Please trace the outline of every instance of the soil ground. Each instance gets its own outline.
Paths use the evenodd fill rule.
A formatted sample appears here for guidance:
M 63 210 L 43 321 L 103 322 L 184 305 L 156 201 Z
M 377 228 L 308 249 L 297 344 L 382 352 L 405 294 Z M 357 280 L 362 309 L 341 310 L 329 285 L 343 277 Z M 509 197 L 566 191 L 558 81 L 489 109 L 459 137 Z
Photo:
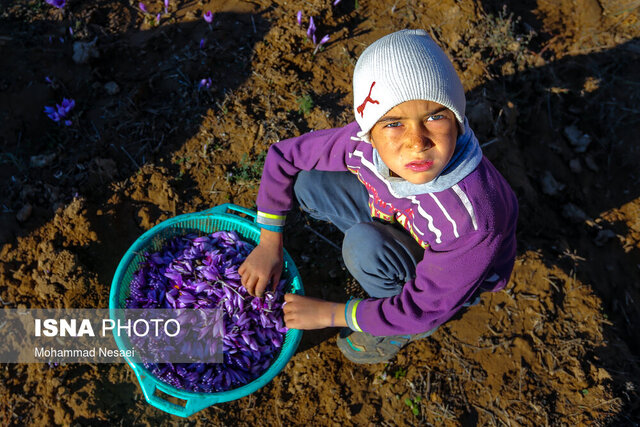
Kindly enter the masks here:
M 335 346 L 335 330 L 307 332 L 294 358 L 270 384 L 246 398 L 210 407 L 184 421 L 147 405 L 131 370 L 126 364 L 2 365 L 0 376 L 0 425 L 578 425 L 632 425 L 640 420 L 640 333 L 640 178 L 639 111 L 640 5 L 636 0 L 577 0 L 539 1 L 441 0 L 342 1 L 335 7 L 328 1 L 172 1 L 157 25 L 153 17 L 164 8 L 161 1 L 145 2 L 150 14 L 139 11 L 136 1 L 70 0 L 62 10 L 38 0 L 0 1 L 0 10 L 0 301 L 5 308 L 106 308 L 113 273 L 123 253 L 142 232 L 170 217 L 229 202 L 253 208 L 265 151 L 275 141 L 316 129 L 345 125 L 353 119 L 350 81 L 356 58 L 367 45 L 384 34 L 403 28 L 426 28 L 451 56 L 467 90 L 467 115 L 488 157 L 508 180 L 519 197 L 518 255 L 512 279 L 504 291 L 484 295 L 481 302 L 440 328 L 431 338 L 408 345 L 391 363 L 366 366 L 350 364 Z M 285 245 L 300 269 L 307 294 L 341 301 L 359 291 L 340 263 L 338 251 L 306 226 L 338 245 L 341 237 L 333 227 L 293 215 Z M 65 98 L 76 100 L 69 126 L 55 124 L 42 111 Z M 317 54 L 305 36 L 309 15 L 315 18 L 319 36 L 330 33 L 331 39 Z M 206 9 L 216 13 L 211 26 L 200 18 Z M 77 42 L 87 42 L 84 57 L 73 49 Z M 298 9 L 304 11 L 303 28 L 295 22 Z M 204 78 L 211 78 L 211 87 L 198 88 Z

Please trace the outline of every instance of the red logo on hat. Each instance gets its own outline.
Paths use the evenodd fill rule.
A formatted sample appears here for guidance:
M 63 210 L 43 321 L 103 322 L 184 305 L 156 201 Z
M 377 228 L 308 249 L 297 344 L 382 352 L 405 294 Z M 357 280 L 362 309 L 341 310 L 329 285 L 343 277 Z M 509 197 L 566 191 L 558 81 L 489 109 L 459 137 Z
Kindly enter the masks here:
M 379 104 L 378 100 L 373 100 L 371 97 L 372 90 L 375 84 L 375 80 L 371 85 L 370 90 L 368 96 L 367 96 L 362 104 L 358 107 L 357 108 L 357 112 L 360 113 L 361 117 L 363 117 L 364 109 L 368 101 L 369 102 L 373 104 Z

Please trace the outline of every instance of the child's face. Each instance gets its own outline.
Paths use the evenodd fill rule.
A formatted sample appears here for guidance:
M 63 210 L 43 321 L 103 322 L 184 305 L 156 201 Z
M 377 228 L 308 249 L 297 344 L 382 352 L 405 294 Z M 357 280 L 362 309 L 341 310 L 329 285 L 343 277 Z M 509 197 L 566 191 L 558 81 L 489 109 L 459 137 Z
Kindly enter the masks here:
M 447 164 L 454 153 L 458 131 L 457 122 L 453 112 L 439 104 L 431 101 L 417 100 L 402 102 L 384 115 L 373 127 L 370 134 L 371 143 L 378 152 L 382 160 L 394 174 L 414 184 L 422 184 L 430 181 L 437 177 Z

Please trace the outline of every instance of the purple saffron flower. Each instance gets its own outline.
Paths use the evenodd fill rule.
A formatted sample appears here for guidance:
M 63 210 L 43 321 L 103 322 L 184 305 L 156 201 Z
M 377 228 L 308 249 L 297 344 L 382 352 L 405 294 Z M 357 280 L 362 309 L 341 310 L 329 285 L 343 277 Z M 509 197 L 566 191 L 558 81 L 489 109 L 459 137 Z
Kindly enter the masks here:
M 64 98 L 61 104 L 56 106 L 60 115 L 63 117 L 67 115 L 75 106 L 75 100 L 71 99 Z
M 51 119 L 56 122 L 60 122 L 60 116 L 56 110 L 56 108 L 54 107 L 49 106 L 45 106 L 44 109 L 45 114 Z
M 69 112 L 73 109 L 75 105 L 75 100 L 71 99 L 64 98 L 61 104 L 56 104 L 56 107 L 46 106 L 44 107 L 44 111 L 47 116 L 54 121 L 58 123 L 59 122 L 66 117 Z M 71 120 L 67 120 L 63 123 L 68 126 L 71 124 Z
M 157 26 L 158 24 L 159 26 L 161 19 L 161 13 L 157 13 L 155 20 Z
M 73 36 L 74 32 L 72 27 L 70 27 L 72 26 L 68 27 L 69 34 L 72 36 Z
M 145 4 L 143 2 L 139 2 L 139 4 L 138 5 L 140 10 L 145 13 L 148 13 L 148 11 Z
M 45 76 L 45 81 L 50 84 L 54 84 L 53 83 L 52 79 L 48 76 Z
M 298 25 L 301 26 L 302 24 L 302 20 L 303 14 L 302 10 L 299 10 L 297 13 L 296 18 Z
M 205 48 L 206 40 L 205 38 L 202 38 L 200 41 L 199 47 L 200 45 L 200 49 L 204 49 Z
M 333 2 L 333 6 L 337 6 L 341 1 L 342 0 L 336 0 Z
M 316 46 L 313 53 L 314 56 L 317 52 L 321 47 L 321 46 L 329 41 L 330 37 L 329 35 L 325 35 Z M 315 37 L 314 39 L 314 44 L 315 42 Z
M 168 14 L 168 10 L 170 2 L 170 0 L 164 0 L 164 13 L 167 14 Z
M 204 78 L 200 81 L 199 85 L 199 89 L 203 88 L 204 86 L 206 89 L 210 89 L 212 85 L 212 79 L 210 78 Z M 212 274 L 206 270 L 203 270 L 203 274 L 206 276 L 210 274 Z M 204 272 L 207 271 L 207 273 Z
M 45 0 L 46 3 L 57 8 L 62 9 L 66 4 L 66 0 Z
M 210 11 L 206 11 L 203 15 L 204 20 L 209 24 L 211 24 L 213 20 L 213 13 L 209 10 Z
M 70 126 L 72 123 L 72 121 L 70 120 L 65 120 L 64 124 L 67 126 Z
M 310 23 L 307 31 L 307 35 L 310 40 L 315 33 L 316 29 L 314 22 L 313 17 L 310 17 Z

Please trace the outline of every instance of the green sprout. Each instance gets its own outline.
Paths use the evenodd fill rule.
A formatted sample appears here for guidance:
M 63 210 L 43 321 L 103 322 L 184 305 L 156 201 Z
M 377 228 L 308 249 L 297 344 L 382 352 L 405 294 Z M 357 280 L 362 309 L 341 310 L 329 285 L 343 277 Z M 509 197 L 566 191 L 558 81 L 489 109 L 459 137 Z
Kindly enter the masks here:
M 400 367 L 394 372 L 394 378 L 397 379 L 401 378 L 405 376 L 406 376 L 407 370 Z
M 418 416 L 420 412 L 419 405 L 420 400 L 421 402 L 421 398 L 422 397 L 418 396 L 413 399 L 413 400 L 409 398 L 405 398 L 404 402 L 411 410 L 414 415 L 414 416 Z
M 314 106 L 315 105 L 313 100 L 310 94 L 306 93 L 300 97 L 296 100 L 297 103 L 299 108 L 298 109 L 299 113 L 302 114 L 306 115 L 310 113 Z

